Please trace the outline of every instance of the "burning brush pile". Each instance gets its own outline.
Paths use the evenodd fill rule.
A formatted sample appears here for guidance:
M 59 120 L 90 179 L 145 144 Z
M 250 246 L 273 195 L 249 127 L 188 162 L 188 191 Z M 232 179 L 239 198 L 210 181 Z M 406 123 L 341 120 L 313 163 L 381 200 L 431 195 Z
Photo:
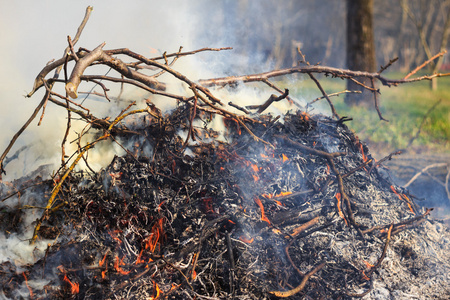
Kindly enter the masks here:
M 378 161 L 371 157 L 369 150 L 345 125 L 350 119 L 338 116 L 330 99 L 313 74 L 318 73 L 355 80 L 358 75 L 390 86 L 417 79 L 389 80 L 377 74 L 306 65 L 259 74 L 196 81 L 192 81 L 171 67 L 178 58 L 203 51 L 215 51 L 223 49 L 202 49 L 191 52 L 177 52 L 150 59 L 126 49 L 103 50 L 104 43 L 92 51 L 82 48 L 75 52 L 71 38 L 65 57 L 46 66 L 38 76 L 30 96 L 39 88 L 45 88 L 46 94 L 31 119 L 49 102 L 67 110 L 67 128 L 62 147 L 62 166 L 51 179 L 31 176 L 2 184 L 2 235 L 11 236 L 25 229 L 25 209 L 35 211 L 29 242 L 33 245 L 45 240 L 48 246 L 31 252 L 36 258 L 27 263 L 16 260 L 6 260 L 0 263 L 0 295 L 7 298 L 56 299 L 272 299 L 289 297 L 293 299 L 346 299 L 356 297 L 379 299 L 446 298 L 450 295 L 449 277 L 450 232 L 444 225 L 429 218 L 430 210 L 417 206 L 412 195 L 393 183 L 382 165 L 385 159 Z M 134 85 L 157 96 L 177 100 L 176 108 L 164 113 L 148 98 L 141 109 L 131 110 L 135 103 L 125 108 L 114 118 L 95 117 L 88 108 L 70 99 L 78 97 L 78 87 L 82 81 L 95 82 L 103 91 L 103 98 L 110 99 L 104 81 Z M 269 78 L 292 73 L 307 73 L 316 83 L 331 106 L 332 117 L 308 114 L 304 109 L 291 110 L 280 117 L 262 113 L 276 101 L 292 101 L 288 91 L 276 87 Z M 210 89 L 249 81 L 262 81 L 279 92 L 262 104 L 243 107 L 230 101 L 227 107 Z M 107 167 L 98 172 L 89 167 L 89 154 L 107 139 L 125 148 L 125 154 L 116 156 Z M 77 134 L 75 154 L 67 160 L 65 145 L 75 116 L 87 125 Z M 166 92 L 166 85 L 156 78 L 166 72 L 188 87 L 188 96 Z M 122 74 L 118 77 L 84 75 L 84 70 L 93 65 L 105 65 Z M 62 82 L 66 87 L 66 96 L 53 92 L 53 86 Z M 227 128 L 222 132 L 216 132 L 213 122 L 220 122 Z M 67 75 L 67 64 L 76 61 L 72 73 Z M 59 81 L 58 74 L 64 66 L 66 77 Z M 75 168 L 83 160 L 87 168 Z M 56 76 L 45 78 L 53 69 Z M 1 158 L 2 165 L 10 146 Z
M 114 159 L 106 169 L 99 173 L 74 172 L 64 181 L 59 198 L 37 233 L 39 239 L 58 239 L 35 264 L 20 267 L 8 262 L 2 263 L 0 277 L 3 293 L 13 298 L 20 286 L 26 284 L 30 298 L 37 299 L 166 299 L 260 299 L 286 297 L 311 299 L 360 297 L 384 291 L 393 295 L 432 293 L 436 295 L 448 295 L 449 290 L 435 290 L 441 283 L 443 288 L 446 283 L 432 273 L 440 267 L 414 243 L 431 243 L 426 237 L 427 227 L 439 228 L 441 236 L 447 229 L 432 225 L 426 218 L 430 210 L 417 207 L 409 194 L 391 183 L 365 147 L 341 120 L 299 112 L 286 114 L 282 123 L 265 115 L 245 124 L 253 133 L 264 137 L 267 144 L 255 143 L 254 138 L 234 121 L 226 120 L 230 143 L 219 142 L 201 143 L 188 147 L 189 154 L 175 128 L 189 119 L 189 108 L 183 105 L 159 122 L 153 122 L 138 131 L 145 135 L 153 150 L 151 156 L 140 155 L 139 151 L 148 145 L 136 145 L 135 152 Z M 41 183 L 34 193 L 50 196 L 56 181 L 49 180 Z M 40 290 L 33 289 L 28 283 L 47 280 Z M 448 231 L 441 246 L 449 247 Z M 36 199 L 35 206 L 44 205 Z

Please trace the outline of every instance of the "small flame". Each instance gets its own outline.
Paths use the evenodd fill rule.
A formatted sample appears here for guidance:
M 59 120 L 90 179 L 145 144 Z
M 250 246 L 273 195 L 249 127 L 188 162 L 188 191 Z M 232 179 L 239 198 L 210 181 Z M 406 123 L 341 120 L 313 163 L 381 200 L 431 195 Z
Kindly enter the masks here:
M 264 207 L 260 199 L 259 198 L 255 198 L 254 200 L 260 208 L 261 212 L 261 220 L 266 222 L 270 225 L 271 224 L 268 218 L 266 217 Z
M 362 157 L 364 162 L 367 162 L 368 159 L 364 152 L 363 146 L 361 143 L 359 144 L 360 146 Z
M 407 195 L 398 193 L 393 185 L 390 186 L 390 187 L 393 192 L 398 196 L 400 200 L 402 200 L 406 202 L 410 211 L 414 214 L 415 214 L 414 210 L 412 206 L 412 202 L 411 201 Z
M 128 275 L 131 271 L 127 271 L 123 270 L 121 266 L 125 265 L 125 263 L 123 261 L 125 257 L 125 256 L 121 259 L 120 260 L 118 256 L 115 257 L 114 267 L 116 271 L 120 274 L 124 275 Z
M 289 160 L 287 156 L 284 154 L 282 154 L 282 161 L 283 163 L 287 161 L 288 160 Z
M 71 293 L 74 294 L 78 294 L 79 292 L 79 284 L 77 283 L 72 283 L 67 276 L 68 275 L 65 275 L 63 280 L 70 284 L 71 288 Z
M 143 263 L 145 263 L 145 260 L 142 259 L 143 250 L 145 249 L 141 249 L 141 250 L 136 260 L 135 264 L 137 265 Z
M 301 117 L 305 120 L 304 121 L 308 122 L 310 118 L 308 113 L 304 112 L 302 112 L 300 113 Z
M 250 239 L 245 236 L 240 236 L 239 239 L 240 240 L 245 243 L 249 244 L 253 243 L 254 239 L 253 237 Z
M 364 260 L 363 261 L 366 265 L 367 268 L 370 269 L 374 267 L 374 265 L 369 263 L 370 262 L 368 262 Z
M 106 260 L 107 256 L 108 253 L 106 253 L 101 261 L 99 261 L 99 267 L 103 267 L 101 266 L 105 265 Z M 105 279 L 106 276 L 107 268 L 104 268 L 106 269 L 101 272 L 102 279 Z
M 28 280 L 26 275 L 24 271 L 22 274 L 25 280 L 25 283 L 27 287 L 29 290 L 30 295 L 30 299 L 33 299 L 34 297 L 33 291 L 32 290 L 28 283 Z
M 362 271 L 362 276 L 364 280 L 368 281 L 371 279 L 364 273 L 366 272 Z
M 336 196 L 337 201 L 337 205 L 338 211 L 339 216 L 342 217 L 346 225 L 348 225 L 347 221 L 341 209 L 341 195 L 340 193 L 336 193 L 335 198 Z
M 122 242 L 117 236 L 118 233 L 122 233 L 122 231 L 120 230 L 115 230 L 113 231 L 109 230 L 108 232 L 113 239 L 119 244 L 123 243 Z
M 160 295 L 161 291 L 158 285 L 155 281 L 153 281 L 154 287 L 155 292 L 156 290 L 156 295 L 154 297 L 150 297 L 149 300 L 153 300 L 157 299 Z
M 76 294 L 79 293 L 79 285 L 78 283 L 74 283 L 70 281 L 70 280 L 67 276 L 66 272 L 63 266 L 61 265 L 56 268 L 60 271 L 60 272 L 64 274 L 64 276 L 63 280 L 68 283 L 71 287 L 71 292 L 72 294 Z
M 281 197 L 285 196 L 290 195 L 293 193 L 291 192 L 281 192 L 274 197 Z
M 165 219 L 161 218 L 153 225 L 150 236 L 146 238 L 146 242 L 145 249 L 149 249 L 148 250 L 153 253 L 155 250 L 159 240 L 160 243 L 160 238 L 161 238 L 164 232 L 163 231 L 163 226 L 164 220 Z
M 259 179 L 259 177 L 253 174 L 252 175 L 254 180 L 256 183 Z

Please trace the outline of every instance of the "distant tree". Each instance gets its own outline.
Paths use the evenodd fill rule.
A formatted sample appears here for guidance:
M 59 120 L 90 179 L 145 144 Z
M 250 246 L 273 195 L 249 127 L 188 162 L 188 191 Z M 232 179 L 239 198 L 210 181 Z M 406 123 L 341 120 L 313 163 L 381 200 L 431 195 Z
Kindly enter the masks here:
M 400 3 L 402 8 L 416 28 L 420 43 L 420 44 L 428 59 L 430 59 L 438 52 L 446 50 L 450 33 L 450 0 L 417 0 L 413 1 L 405 0 L 401 0 Z M 432 74 L 438 72 L 443 62 L 444 57 L 442 56 L 430 64 L 430 70 Z M 431 79 L 431 88 L 436 91 L 437 88 L 437 78 Z
M 347 66 L 350 70 L 376 72 L 376 62 L 373 25 L 373 0 L 347 0 L 347 29 L 346 33 L 347 41 Z M 349 105 L 364 104 L 368 103 L 373 98 L 372 93 L 368 91 L 354 81 L 347 80 L 347 90 L 360 90 L 363 94 L 348 93 L 344 101 Z M 361 83 L 367 86 L 371 86 L 371 82 L 362 78 L 355 78 Z

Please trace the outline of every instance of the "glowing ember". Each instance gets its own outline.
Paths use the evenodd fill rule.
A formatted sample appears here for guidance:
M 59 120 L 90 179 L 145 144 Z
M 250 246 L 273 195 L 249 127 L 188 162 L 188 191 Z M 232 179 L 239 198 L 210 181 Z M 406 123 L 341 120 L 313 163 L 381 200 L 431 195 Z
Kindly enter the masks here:
M 131 271 L 125 271 L 120 267 L 126 264 L 123 261 L 125 257 L 124 257 L 121 259 L 120 260 L 118 256 L 115 257 L 114 267 L 116 271 L 120 274 L 124 275 L 128 275 Z
M 288 159 L 288 157 L 284 154 L 282 154 L 282 159 L 283 163 L 287 161 Z
M 364 273 L 366 272 L 362 271 L 362 276 L 364 280 L 368 281 L 371 279 Z
M 398 193 L 394 186 L 392 184 L 390 187 L 393 192 L 397 195 L 399 199 L 406 202 L 410 211 L 414 214 L 415 214 L 414 210 L 411 204 L 412 203 L 408 196 L 407 195 Z
M 138 264 L 145 263 L 145 260 L 142 259 L 142 254 L 144 249 L 141 249 L 141 250 L 136 260 L 135 264 Z
M 106 260 L 107 256 L 108 253 L 106 253 L 101 261 L 99 261 L 99 267 L 103 267 L 101 266 L 105 265 Z M 108 268 L 104 268 L 106 269 L 101 272 L 102 279 L 105 279 L 106 275 L 105 276 L 107 269 Z
M 28 280 L 26 275 L 24 271 L 22 274 L 25 280 L 25 283 L 26 285 L 29 290 L 30 295 L 30 299 L 33 299 L 34 295 L 32 290 L 28 283 Z
M 157 299 L 160 295 L 161 291 L 158 285 L 155 281 L 153 281 L 154 287 L 155 292 L 156 290 L 156 295 L 154 297 L 150 297 L 149 300 L 153 300 Z
M 163 228 L 164 219 L 160 218 L 153 226 L 151 232 L 151 236 L 147 237 L 146 242 L 145 249 L 148 250 L 153 253 L 155 250 L 159 240 L 160 243 L 160 239 L 164 233 Z
M 68 278 L 66 274 L 64 277 L 64 281 L 65 281 L 70 284 L 71 288 L 71 292 L 72 294 L 76 294 L 79 293 L 79 284 L 77 283 L 72 283 Z
M 368 262 L 363 260 L 363 261 L 366 265 L 367 268 L 370 269 L 374 267 L 374 265 L 373 265 Z
M 293 193 L 291 192 L 281 192 L 274 197 L 281 197 L 285 196 L 290 195 Z
M 119 244 L 123 243 L 122 242 L 117 236 L 117 234 L 122 232 L 121 230 L 117 230 L 111 231 L 112 230 L 108 231 L 108 232 L 113 239 Z
M 363 148 L 363 146 L 360 142 L 360 147 L 363 160 L 365 163 L 368 159 L 367 156 L 365 154 Z
M 265 214 L 264 207 L 260 199 L 259 198 L 255 198 L 254 200 L 260 208 L 261 212 L 261 220 L 266 222 L 270 225 L 271 224 L 269 220 L 266 216 Z
M 337 207 L 339 216 L 343 218 L 346 225 L 348 225 L 347 222 L 347 221 L 341 209 L 341 195 L 340 193 L 336 193 L 335 198 L 336 196 L 337 202 Z
M 245 243 L 249 244 L 253 243 L 254 239 L 253 237 L 250 239 L 245 236 L 240 236 L 239 239 L 240 240 Z

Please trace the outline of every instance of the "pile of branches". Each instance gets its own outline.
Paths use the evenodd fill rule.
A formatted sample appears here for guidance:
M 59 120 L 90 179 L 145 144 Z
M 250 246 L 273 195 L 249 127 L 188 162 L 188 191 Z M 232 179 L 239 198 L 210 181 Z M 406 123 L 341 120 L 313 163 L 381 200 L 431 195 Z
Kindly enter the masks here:
M 62 144 L 63 169 L 66 163 L 64 159 L 65 154 L 64 147 L 74 115 L 84 120 L 89 127 L 84 133 L 91 128 L 104 132 L 103 136 L 87 145 L 80 146 L 78 158 L 82 157 L 84 153 L 97 142 L 109 139 L 116 135 L 127 134 L 131 130 L 119 124 L 123 119 L 134 114 L 148 114 L 155 118 L 160 117 L 152 111 L 150 106 L 130 111 L 131 106 L 117 117 L 101 118 L 91 114 L 90 109 L 72 100 L 78 98 L 78 88 L 82 82 L 93 82 L 102 88 L 103 95 L 109 102 L 108 88 L 104 82 L 135 86 L 141 90 L 186 104 L 190 109 L 190 117 L 187 123 L 189 128 L 186 143 L 191 139 L 195 141 L 192 122 L 199 110 L 212 115 L 219 115 L 239 123 L 242 128 L 251 134 L 255 140 L 267 144 L 262 138 L 255 135 L 245 125 L 246 121 L 254 122 L 253 116 L 260 114 L 275 101 L 291 100 L 288 89 L 279 87 L 269 79 L 297 73 L 307 74 L 316 84 L 323 96 L 311 101 L 306 107 L 321 99 L 326 99 L 330 107 L 333 118 L 340 119 L 330 97 L 346 93 L 360 93 L 360 91 L 344 91 L 327 94 L 316 77 L 317 74 L 351 80 L 374 94 L 374 105 L 381 119 L 385 121 L 379 109 L 378 98 L 380 91 L 376 87 L 376 82 L 389 87 L 448 75 L 439 73 L 413 78 L 411 76 L 444 53 L 440 53 L 414 70 L 402 79 L 389 79 L 382 76 L 383 72 L 398 59 L 394 59 L 375 73 L 348 70 L 310 64 L 298 48 L 301 59 L 298 66 L 256 74 L 251 74 L 193 81 L 172 67 L 179 58 L 201 52 L 230 50 L 232 48 L 205 48 L 182 53 L 182 47 L 176 52 L 152 58 L 148 58 L 127 48 L 108 50 L 104 50 L 105 42 L 92 50 L 81 48 L 76 52 L 74 48 L 91 13 L 93 7 L 88 7 L 84 18 L 74 38 L 68 37 L 68 44 L 63 57 L 48 64 L 37 76 L 32 90 L 26 97 L 31 97 L 38 89 L 45 88 L 45 94 L 33 113 L 24 125 L 15 135 L 0 157 L 0 171 L 5 174 L 4 163 L 6 157 L 18 138 L 41 111 L 40 125 L 49 102 L 65 109 L 68 115 L 67 129 Z M 271 95 L 264 103 L 242 108 L 238 103 L 227 102 L 215 96 L 213 89 L 249 82 L 262 82 L 276 91 L 279 95 Z M 192 95 L 179 95 L 166 92 L 166 84 L 157 79 L 164 73 L 169 73 L 191 90 Z M 104 65 L 118 72 L 122 76 L 92 75 L 84 75 L 87 68 Z M 65 84 L 66 96 L 53 91 L 54 84 Z M 360 82 L 358 78 L 370 79 L 372 86 L 367 86 Z M 69 75 L 68 64 L 71 60 L 77 62 Z M 242 113 L 236 114 L 228 108 L 237 108 Z M 64 69 L 64 79 L 60 79 L 60 73 Z M 47 76 L 54 71 L 52 78 Z

